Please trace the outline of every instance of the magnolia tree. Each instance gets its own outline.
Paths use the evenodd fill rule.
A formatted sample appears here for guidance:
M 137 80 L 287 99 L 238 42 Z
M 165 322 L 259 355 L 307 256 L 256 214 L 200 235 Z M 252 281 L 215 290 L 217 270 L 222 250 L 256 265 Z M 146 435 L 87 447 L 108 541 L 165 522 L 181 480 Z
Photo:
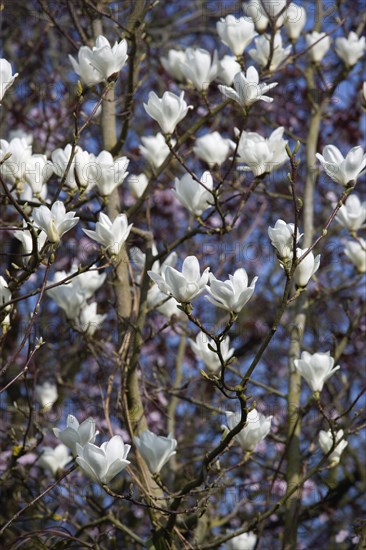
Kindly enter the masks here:
M 362 459 L 364 455 L 364 349 L 366 244 L 362 236 L 366 218 L 364 179 L 366 156 L 361 146 L 366 100 L 366 83 L 361 80 L 365 48 L 361 2 L 288 2 L 281 0 L 237 2 L 94 1 L 16 2 L 3 6 L 4 48 L 0 62 L 1 136 L 0 146 L 1 248 L 0 284 L 1 358 L 1 538 L 4 548 L 251 549 L 364 548 L 365 532 L 361 509 L 365 483 Z

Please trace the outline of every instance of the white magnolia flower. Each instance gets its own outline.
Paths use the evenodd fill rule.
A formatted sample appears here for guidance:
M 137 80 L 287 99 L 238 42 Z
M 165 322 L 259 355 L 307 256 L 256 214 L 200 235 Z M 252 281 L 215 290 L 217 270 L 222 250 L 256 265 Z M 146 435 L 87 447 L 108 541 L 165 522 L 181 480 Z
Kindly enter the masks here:
M 243 450 L 253 452 L 256 447 L 268 434 L 270 432 L 272 416 L 266 417 L 255 409 L 248 412 L 246 422 L 243 428 L 235 437 L 236 440 Z M 238 425 L 241 419 L 241 413 L 226 412 L 227 423 L 230 431 Z
M 202 185 L 195 180 L 191 175 L 187 173 L 181 179 L 175 178 L 175 191 L 176 196 L 181 203 L 185 207 L 196 216 L 200 216 L 203 212 L 205 210 L 211 206 L 213 202 L 213 197 L 211 192 L 213 189 L 213 180 L 210 172 L 206 171 L 202 175 L 200 179 Z
M 238 146 L 237 153 L 238 154 L 237 161 L 248 165 L 240 168 L 246 171 L 250 170 L 256 176 L 271 172 L 279 167 L 288 160 L 286 150 L 287 140 L 283 139 L 284 128 L 280 127 L 273 131 L 269 138 L 264 138 L 256 132 L 242 132 Z M 238 136 L 239 131 L 235 128 L 235 132 Z
M 8 303 L 11 299 L 11 291 L 9 290 L 8 285 L 6 281 L 3 276 L 0 276 L 0 307 L 4 306 L 4 304 Z M 6 311 L 8 311 L 10 306 L 7 306 Z
M 241 56 L 244 50 L 258 33 L 255 31 L 254 22 L 249 18 L 245 18 L 243 17 L 237 18 L 232 15 L 227 15 L 226 18 L 221 18 L 216 24 L 217 31 L 222 42 L 231 49 L 235 56 Z
M 288 35 L 291 41 L 294 42 L 298 39 L 305 25 L 306 21 L 306 11 L 304 7 L 300 6 L 295 3 L 291 3 L 286 9 L 284 23 Z
M 109 196 L 117 186 L 121 185 L 128 174 L 126 171 L 129 163 L 128 157 L 120 157 L 114 160 L 110 152 L 102 151 L 98 156 L 80 151 L 76 154 L 75 161 L 75 170 L 80 184 L 90 188 L 94 185 L 96 185 L 100 194 L 104 196 Z
M 333 433 L 331 430 L 325 431 L 321 430 L 319 434 L 319 445 L 324 454 L 327 454 L 333 449 L 328 458 L 330 465 L 329 467 L 333 467 L 339 464 L 341 455 L 349 443 L 344 439 L 344 430 L 339 430 Z
M 167 57 L 162 57 L 161 62 L 164 68 L 170 76 L 180 82 L 185 80 L 184 75 L 181 70 L 181 64 L 186 62 L 186 56 L 185 51 L 170 49 L 168 52 Z
M 250 17 L 253 21 L 258 32 L 262 33 L 268 27 L 269 20 L 260 1 L 261 0 L 250 0 L 252 1 L 242 3 L 244 14 Z
M 294 364 L 296 369 L 305 380 L 314 393 L 322 391 L 324 384 L 336 371 L 340 369 L 340 366 L 334 367 L 334 358 L 330 356 L 330 351 L 324 353 L 320 352 L 311 355 L 308 351 L 303 351 L 300 359 L 295 359 Z
M 344 252 L 349 259 L 356 267 L 359 273 L 366 273 L 366 241 L 360 237 L 357 241 L 349 241 L 346 243 Z
M 155 309 L 161 314 L 170 319 L 173 315 L 179 317 L 182 315 L 182 311 L 176 307 L 180 304 L 172 297 L 167 297 L 167 295 L 160 290 L 157 284 L 153 284 L 151 288 L 148 290 L 147 299 L 147 304 L 149 309 Z
M 219 85 L 220 92 L 226 97 L 238 103 L 243 106 L 249 106 L 255 102 L 261 100 L 267 102 L 272 102 L 273 98 L 263 95 L 278 84 L 277 82 L 269 84 L 259 83 L 259 76 L 257 71 L 253 65 L 247 69 L 246 74 L 242 72 L 235 75 L 233 82 L 233 87 Z
M 257 536 L 252 532 L 247 532 L 249 533 L 244 533 L 234 537 L 228 541 L 227 540 L 226 546 L 227 550 L 254 550 L 257 540 Z
M 163 293 L 169 296 L 173 296 L 179 303 L 186 303 L 190 302 L 197 297 L 203 292 L 208 281 L 208 276 L 209 268 L 206 268 L 201 276 L 198 259 L 194 256 L 189 256 L 184 259 L 181 273 L 171 266 L 167 266 L 165 270 L 161 275 L 152 271 L 148 271 L 148 275 L 158 286 Z
M 306 34 L 305 38 L 306 38 L 307 47 L 310 48 L 308 52 L 311 60 L 316 63 L 319 63 L 330 48 L 331 38 L 327 36 L 325 32 L 318 32 L 314 31 L 311 33 Z
M 53 166 L 51 162 L 47 160 L 46 155 L 38 154 L 34 154 L 26 161 L 25 171 L 24 175 L 27 182 L 30 186 L 34 194 L 40 194 L 42 191 L 45 185 L 53 173 Z
M 4 58 L 0 58 L 0 105 L 6 91 L 13 85 L 15 79 L 18 75 L 18 73 L 13 74 L 11 64 Z
M 62 430 L 58 428 L 53 428 L 54 435 L 65 445 L 71 450 L 75 457 L 77 453 L 76 444 L 77 442 L 82 447 L 88 443 L 94 443 L 95 439 L 99 432 L 96 429 L 96 424 L 94 419 L 90 417 L 85 420 L 80 424 L 74 415 L 68 414 L 66 427 Z
M 345 158 L 336 146 L 332 145 L 326 145 L 323 150 L 323 155 L 317 152 L 316 156 L 327 174 L 333 181 L 342 185 L 346 185 L 352 182 L 356 182 L 358 177 L 363 175 L 366 164 L 366 154 L 360 146 L 354 147 L 347 153 Z
M 100 72 L 104 80 L 109 80 L 107 79 L 122 69 L 126 62 L 128 57 L 127 52 L 127 42 L 123 38 L 119 43 L 116 41 L 112 48 L 107 38 L 102 35 L 97 37 L 95 45 L 89 54 L 89 58 L 90 64 Z
M 35 396 L 36 400 L 41 404 L 42 409 L 47 410 L 51 409 L 54 403 L 57 401 L 58 397 L 57 385 L 53 383 L 47 382 L 35 386 Z
M 211 60 L 211 53 L 204 49 L 200 48 L 187 48 L 185 52 L 185 62 L 180 65 L 181 71 L 186 78 L 186 79 L 190 81 L 196 89 L 200 91 L 207 88 L 210 83 L 215 79 L 218 73 L 219 69 L 218 55 L 216 49 Z
M 170 153 L 169 147 L 166 143 L 165 138 L 162 133 L 158 132 L 155 136 L 146 136 L 141 138 L 142 146 L 141 144 L 139 148 L 142 155 L 149 163 L 153 168 L 159 168 L 164 162 Z M 176 142 L 175 140 L 171 140 L 171 144 L 174 146 Z
M 127 456 L 130 450 L 130 445 L 124 444 L 122 437 L 118 435 L 114 435 L 108 442 L 105 442 L 99 447 L 90 442 L 82 446 L 78 443 L 76 443 L 77 456 L 76 461 L 87 476 L 97 483 L 104 484 L 108 484 L 113 478 L 131 463 L 127 460 Z
M 92 303 L 84 305 L 80 311 L 79 318 L 76 323 L 76 328 L 80 331 L 87 334 L 87 335 L 92 336 L 101 326 L 101 325 L 106 318 L 108 314 L 97 314 L 97 303 L 93 301 Z
M 77 318 L 80 314 L 81 308 L 85 305 L 86 299 L 85 293 L 80 289 L 79 285 L 75 283 L 74 279 L 70 279 L 67 283 L 61 284 L 48 290 L 47 293 L 65 313 L 68 319 L 73 320 Z M 65 279 L 67 273 L 63 271 L 55 273 L 53 280 L 48 282 L 51 284 L 55 284 Z
M 68 167 L 69 167 L 65 181 L 66 185 L 71 188 L 75 188 L 76 186 L 75 174 L 74 174 L 76 158 L 76 154 L 81 151 L 81 147 L 77 146 L 73 149 L 72 144 L 67 144 L 64 149 L 58 148 L 52 152 L 51 156 L 52 162 L 53 171 L 58 177 L 63 178 L 66 171 Z M 71 156 L 72 157 L 71 164 L 70 161 Z
M 302 288 L 306 287 L 309 282 L 311 278 L 319 268 L 320 264 L 320 254 L 315 257 L 311 251 L 299 264 L 296 268 L 294 272 L 294 279 L 296 286 Z M 303 249 L 297 248 L 297 252 L 296 256 L 298 260 L 308 249 Z
M 91 52 L 92 50 L 86 46 L 82 46 L 78 52 L 78 58 L 77 62 L 71 55 L 68 56 L 71 63 L 74 71 L 89 88 L 103 81 L 103 76 L 90 62 Z
M 147 177 L 144 173 L 141 173 L 137 175 L 134 174 L 130 175 L 127 181 L 132 196 L 136 199 L 140 198 L 143 194 L 149 182 L 148 178 Z
M 233 83 L 234 77 L 237 73 L 241 72 L 241 68 L 239 63 L 237 62 L 235 58 L 229 55 L 225 55 L 219 62 L 219 68 L 217 78 L 217 80 L 227 86 L 229 86 Z
M 184 91 L 178 96 L 171 92 L 165 91 L 161 99 L 154 92 L 150 91 L 147 104 L 144 102 L 144 107 L 149 116 L 158 122 L 164 134 L 169 134 L 173 133 L 177 124 L 186 116 L 189 109 L 193 108 L 192 106 L 188 106 L 184 98 Z
M 105 214 L 101 212 L 99 216 L 99 221 L 96 223 L 95 230 L 82 229 L 87 236 L 99 243 L 112 254 L 117 255 L 128 237 L 133 224 L 128 225 L 128 222 L 126 214 L 122 213 L 117 216 L 113 221 Z
M 200 159 L 210 165 L 216 165 L 220 166 L 226 160 L 231 149 L 235 148 L 235 144 L 229 139 L 223 138 L 219 132 L 216 131 L 198 138 L 197 137 L 196 143 L 193 149 L 194 154 Z
M 336 44 L 335 49 L 338 56 L 342 59 L 346 66 L 351 67 L 356 64 L 358 60 L 362 58 L 366 49 L 366 40 L 365 36 L 359 37 L 355 32 L 351 31 L 348 36 L 348 38 L 344 37 L 340 37 L 336 38 L 335 43 Z
M 71 281 L 75 288 L 84 294 L 86 300 L 90 298 L 103 284 L 106 278 L 106 273 L 102 273 L 97 269 L 89 269 L 89 270 L 78 274 L 77 276 L 73 277 Z M 62 274 L 64 278 L 78 271 L 78 265 L 73 262 L 70 272 L 57 272 Z
M 30 160 L 32 155 L 32 146 L 25 137 L 15 137 L 8 142 L 4 139 L 0 139 L 0 161 L 5 156 L 7 157 L 0 167 L 1 173 L 5 179 L 10 181 L 11 183 L 24 182 L 25 180 L 26 167 Z
M 262 67 L 266 67 L 270 56 L 270 47 L 271 37 L 266 34 L 255 39 L 255 49 L 248 50 L 249 56 Z M 269 71 L 273 71 L 291 54 L 291 45 L 285 48 L 282 45 L 282 38 L 280 32 L 276 32 L 274 39 L 273 50 Z
M 51 471 L 54 476 L 58 471 L 63 469 L 68 462 L 72 459 L 69 449 L 62 443 L 55 448 L 48 447 L 44 447 L 40 456 L 38 460 L 38 463 L 43 469 Z
M 222 365 L 217 352 L 213 351 L 209 348 L 218 349 L 214 340 L 209 338 L 202 331 L 197 334 L 195 341 L 189 338 L 189 342 L 193 351 L 198 359 L 202 360 L 209 372 L 213 374 L 218 374 L 221 370 Z M 230 339 L 228 336 L 220 343 L 220 352 L 225 363 L 234 355 L 234 348 L 230 348 Z
M 14 231 L 14 237 L 22 243 L 24 255 L 23 262 L 24 265 L 27 265 L 31 257 L 33 249 L 33 242 L 32 237 L 30 232 L 27 228 L 27 225 L 25 221 L 23 221 L 23 229 L 21 229 Z M 37 238 L 37 246 L 39 252 L 42 249 L 47 239 L 47 235 L 42 231 Z
M 46 233 L 48 240 L 52 243 L 59 243 L 62 236 L 76 225 L 79 221 L 79 217 L 75 217 L 75 212 L 70 212 L 66 213 L 65 205 L 61 201 L 57 201 L 52 205 L 51 209 L 44 205 L 33 209 L 33 218 L 36 226 L 41 229 Z
M 229 275 L 229 279 L 225 281 L 220 281 L 212 274 L 210 274 L 210 286 L 206 288 L 211 296 L 206 296 L 206 299 L 216 306 L 218 307 L 234 313 L 239 313 L 250 299 L 253 294 L 258 277 L 254 277 L 249 287 L 248 284 L 248 277 L 244 268 L 240 268 L 235 271 L 233 275 Z
M 148 430 L 141 433 L 139 437 L 134 437 L 135 444 L 147 465 L 151 473 L 158 474 L 162 468 L 176 452 L 177 441 L 170 434 L 167 437 L 159 436 Z
M 293 253 L 294 235 L 295 225 L 291 223 L 287 223 L 280 219 L 276 221 L 274 228 L 268 226 L 268 234 L 270 238 L 272 244 L 276 249 L 278 253 L 279 258 L 284 259 L 293 257 Z M 298 242 L 302 235 L 297 229 L 296 242 Z
M 341 226 L 346 228 L 350 231 L 356 231 L 363 227 L 366 220 L 366 201 L 362 203 L 359 198 L 357 194 L 351 194 L 348 198 L 345 204 L 341 206 L 334 220 L 339 223 Z
M 264 10 L 267 16 L 271 18 L 276 20 L 276 29 L 283 25 L 286 12 L 285 9 L 287 2 L 286 0 L 260 0 Z

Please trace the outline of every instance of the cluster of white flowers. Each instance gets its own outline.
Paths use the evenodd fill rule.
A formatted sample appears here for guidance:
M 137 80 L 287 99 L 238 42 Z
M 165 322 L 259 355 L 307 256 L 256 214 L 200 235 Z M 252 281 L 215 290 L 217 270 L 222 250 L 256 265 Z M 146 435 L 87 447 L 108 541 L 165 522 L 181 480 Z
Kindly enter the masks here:
M 100 484 L 107 484 L 131 463 L 127 459 L 131 446 L 125 443 L 120 435 L 116 435 L 99 446 L 95 444 L 95 439 L 99 433 L 96 429 L 96 423 L 94 419 L 89 417 L 80 424 L 75 416 L 68 414 L 66 427 L 62 430 L 58 428 L 53 429 L 54 434 L 62 443 L 54 449 L 48 447 L 44 449 L 39 459 L 39 463 L 43 468 L 48 469 L 54 474 L 63 468 L 74 456 L 77 463 L 86 475 L 94 481 Z M 176 452 L 177 441 L 171 436 L 164 437 L 147 430 L 134 438 L 136 448 L 153 474 L 158 474 L 162 468 Z

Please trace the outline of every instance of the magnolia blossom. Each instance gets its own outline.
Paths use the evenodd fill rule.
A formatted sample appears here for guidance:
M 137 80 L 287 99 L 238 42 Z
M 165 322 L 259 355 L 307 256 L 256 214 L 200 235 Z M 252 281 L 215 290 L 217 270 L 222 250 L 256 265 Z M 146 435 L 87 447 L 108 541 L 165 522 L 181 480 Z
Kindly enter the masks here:
M 70 279 L 66 284 L 60 284 L 48 290 L 47 293 L 65 313 L 67 318 L 71 320 L 76 319 L 79 315 L 82 307 L 85 305 L 86 299 L 85 293 L 81 289 L 76 283 L 74 279 Z M 65 279 L 67 276 L 66 272 L 61 271 L 55 273 L 54 278 L 49 284 L 55 284 Z
M 287 140 L 283 140 L 284 127 L 279 127 L 271 133 L 270 138 L 264 138 L 256 132 L 242 132 L 239 142 L 237 151 L 238 155 L 237 162 L 243 162 L 248 165 L 240 168 L 246 171 L 250 170 L 256 176 L 271 172 L 281 166 L 288 158 L 286 151 Z M 239 135 L 239 130 L 235 129 L 235 133 Z
M 220 372 L 222 365 L 218 353 L 209 348 L 218 349 L 214 340 L 209 338 L 202 331 L 197 334 L 195 341 L 189 338 L 189 342 L 193 351 L 198 359 L 202 360 L 209 372 L 213 374 L 217 374 Z M 230 348 L 230 338 L 227 336 L 220 344 L 220 352 L 224 362 L 226 363 L 234 354 L 234 348 Z
M 143 194 L 149 182 L 147 176 L 143 173 L 137 175 L 133 174 L 127 180 L 129 188 L 130 191 L 132 196 L 136 199 L 140 198 Z
M 23 221 L 23 229 L 21 229 L 14 231 L 14 237 L 22 243 L 24 255 L 23 260 L 23 264 L 27 265 L 31 257 L 33 250 L 33 240 L 31 234 L 31 232 L 27 229 L 27 225 L 25 221 Z M 37 237 L 37 246 L 39 252 L 42 249 L 47 239 L 47 235 L 42 231 Z
M 268 63 L 270 55 L 270 47 L 271 37 L 266 34 L 255 39 L 255 49 L 248 50 L 249 56 L 263 67 L 266 67 Z M 291 45 L 285 48 L 282 47 L 282 38 L 279 32 L 275 34 L 271 62 L 269 68 L 270 71 L 275 70 L 289 55 L 291 51 Z
M 324 353 L 320 352 L 311 355 L 308 351 L 303 351 L 300 359 L 295 359 L 294 364 L 296 369 L 305 380 L 314 393 L 322 391 L 324 384 L 336 371 L 340 369 L 339 365 L 334 368 L 334 358 L 330 356 L 330 351 Z
M 251 0 L 251 1 L 243 3 L 243 9 L 244 13 L 252 19 L 258 32 L 262 32 L 266 30 L 267 26 L 268 26 L 269 20 L 264 10 L 260 0 Z
M 219 68 L 217 76 L 217 80 L 229 87 L 233 82 L 234 77 L 237 73 L 241 72 L 241 68 L 239 63 L 237 62 L 235 58 L 229 55 L 225 55 L 219 62 Z
M 181 69 L 181 64 L 186 62 L 186 55 L 185 51 L 170 49 L 167 54 L 167 57 L 163 57 L 160 59 L 163 66 L 170 76 L 180 82 L 185 80 L 184 74 Z
M 66 213 L 65 205 L 60 201 L 56 201 L 49 210 L 48 206 L 42 205 L 37 208 L 33 209 L 33 218 L 36 226 L 41 229 L 46 233 L 48 240 L 52 243 L 59 243 L 62 236 L 76 225 L 79 221 L 79 217 L 75 217 L 75 212 L 70 212 Z
M 111 47 L 110 43 L 106 37 L 99 35 L 96 40 L 95 45 L 92 49 L 83 45 L 78 52 L 78 62 L 69 54 L 69 58 L 74 70 L 81 78 L 87 86 L 92 86 L 107 79 L 121 70 L 125 64 L 128 58 L 127 51 L 127 41 L 123 40 Z
M 247 533 L 243 533 L 230 539 L 226 544 L 227 550 L 254 550 L 257 541 L 257 537 L 252 531 Z
M 234 55 L 239 56 L 242 54 L 245 49 L 257 34 L 255 31 L 254 23 L 251 19 L 247 19 L 243 17 L 237 18 L 232 15 L 227 15 L 226 18 L 222 18 L 217 22 L 216 27 L 221 40 L 224 44 L 230 48 Z
M 85 420 L 80 424 L 74 415 L 69 414 L 67 418 L 67 426 L 62 431 L 58 428 L 53 428 L 54 435 L 65 445 L 71 450 L 75 457 L 77 453 L 76 444 L 77 442 L 82 447 L 88 443 L 94 443 L 95 439 L 99 432 L 96 431 L 95 420 L 90 417 Z
M 268 234 L 270 238 L 272 244 L 276 249 L 278 253 L 279 258 L 284 259 L 288 258 L 292 258 L 293 254 L 294 234 L 295 229 L 295 225 L 291 223 L 287 223 L 280 219 L 276 221 L 274 228 L 268 226 Z M 297 229 L 296 240 L 296 244 L 302 236 Z
M 106 318 L 108 314 L 97 314 L 97 303 L 92 301 L 92 303 L 83 305 L 80 311 L 79 318 L 76 324 L 76 328 L 80 331 L 87 334 L 91 336 L 98 330 L 103 322 Z
M 235 437 L 236 440 L 243 450 L 251 452 L 255 450 L 256 446 L 267 436 L 270 431 L 272 416 L 266 417 L 255 409 L 248 412 L 246 422 L 243 428 Z M 239 423 L 241 419 L 241 413 L 226 412 L 227 423 L 230 431 L 234 429 Z
M 134 437 L 135 445 L 145 461 L 151 473 L 158 474 L 162 468 L 176 452 L 177 441 L 170 434 L 167 437 L 159 436 L 148 430 L 141 433 L 139 437 Z
M 202 212 L 211 206 L 213 202 L 213 197 L 211 192 L 213 189 L 213 180 L 210 172 L 206 171 L 202 175 L 200 179 L 201 184 L 194 179 L 189 173 L 185 174 L 180 180 L 176 177 L 175 182 L 175 190 L 173 190 L 181 204 L 187 208 L 191 212 L 197 216 L 201 216 Z
M 318 32 L 314 31 L 305 35 L 307 46 L 309 49 L 308 53 L 312 61 L 316 63 L 319 63 L 330 48 L 331 38 L 324 32 Z
M 15 137 L 8 142 L 4 139 L 0 139 L 0 160 L 6 157 L 6 159 L 2 161 L 0 168 L 1 173 L 4 178 L 15 184 L 20 181 L 24 182 L 27 165 L 32 155 L 32 144 L 24 137 Z
M 75 171 L 78 177 L 80 184 L 89 187 L 96 185 L 100 194 L 104 196 L 110 195 L 117 186 L 121 185 L 128 174 L 126 171 L 129 163 L 128 157 L 120 157 L 114 160 L 110 152 L 102 151 L 98 156 L 80 151 L 76 154 L 75 161 Z
M 339 464 L 341 455 L 349 443 L 344 439 L 344 430 L 339 430 L 332 433 L 332 430 L 325 431 L 321 430 L 319 434 L 319 445 L 324 454 L 328 454 L 333 448 L 333 450 L 328 457 L 330 464 L 329 468 L 331 468 Z
M 149 136 L 141 137 L 141 141 L 143 145 L 140 145 L 139 148 L 142 155 L 154 168 L 159 168 L 164 162 L 170 153 L 169 147 L 166 143 L 165 138 L 162 133 L 158 132 L 155 136 Z M 175 140 L 171 140 L 171 145 L 174 146 L 176 142 Z
M 210 286 L 206 288 L 211 296 L 205 296 L 207 300 L 218 307 L 234 313 L 239 313 L 250 299 L 253 294 L 258 277 L 254 277 L 249 287 L 248 284 L 248 276 L 244 268 L 240 268 L 235 271 L 233 275 L 229 275 L 229 279 L 223 282 L 216 279 L 214 275 L 210 273 Z
M 200 48 L 187 48 L 185 52 L 185 61 L 180 66 L 181 71 L 188 81 L 189 80 L 197 90 L 206 89 L 209 84 L 215 79 L 218 73 L 219 69 L 218 55 L 216 49 L 211 60 L 211 53 L 204 49 Z
M 68 462 L 72 459 L 69 449 L 62 443 L 55 448 L 48 447 L 44 447 L 40 456 L 38 460 L 38 463 L 43 469 L 51 471 L 54 476 L 58 471 L 63 469 Z
M 161 99 L 154 92 L 150 91 L 148 99 L 148 104 L 144 103 L 144 107 L 149 116 L 158 122 L 162 130 L 166 134 L 170 134 L 174 132 L 176 126 L 186 115 L 189 109 L 193 108 L 192 106 L 188 106 L 184 98 L 184 92 L 181 92 L 180 97 L 171 92 L 167 91 L 164 93 Z
M 222 137 L 219 132 L 216 131 L 198 138 L 197 137 L 196 143 L 193 149 L 194 154 L 200 159 L 210 165 L 216 165 L 220 166 L 226 159 L 231 149 L 235 147 L 235 144 L 230 140 Z
M 259 76 L 256 68 L 252 66 L 248 68 L 246 73 L 241 72 L 236 74 L 233 80 L 233 87 L 219 85 L 220 92 L 226 97 L 238 103 L 243 106 L 249 106 L 259 100 L 267 102 L 272 102 L 273 98 L 263 95 L 278 84 L 277 82 L 269 84 L 259 83 Z
M 67 175 L 65 181 L 66 185 L 71 188 L 75 188 L 76 186 L 75 174 L 74 174 L 76 158 L 77 153 L 81 151 L 81 147 L 77 146 L 73 149 L 72 144 L 67 144 L 64 149 L 58 148 L 52 152 L 51 157 L 53 170 L 58 177 L 63 178 L 67 169 Z M 71 157 L 72 159 L 70 163 Z
M 190 302 L 197 297 L 203 292 L 208 281 L 208 276 L 209 268 L 206 268 L 201 276 L 198 259 L 194 256 L 187 256 L 183 262 L 181 273 L 174 268 L 168 265 L 162 274 L 155 273 L 154 271 L 148 271 L 148 275 L 158 286 L 163 293 L 169 296 L 173 296 L 179 303 L 186 303 Z
M 82 46 L 78 52 L 78 57 L 77 61 L 70 55 L 68 56 L 71 63 L 74 71 L 89 88 L 103 81 L 103 77 L 101 73 L 90 63 L 90 59 L 92 50 L 86 46 Z
M 6 91 L 13 85 L 15 79 L 18 75 L 18 73 L 13 74 L 11 64 L 4 58 L 0 58 L 0 105 Z
M 83 229 L 84 233 L 88 235 L 92 239 L 99 243 L 112 254 L 118 255 L 122 246 L 127 239 L 131 230 L 132 224 L 128 225 L 128 222 L 126 214 L 122 213 L 117 216 L 113 221 L 105 214 L 101 212 L 99 216 L 99 221 L 97 222 L 94 230 Z
M 334 181 L 342 185 L 346 185 L 352 182 L 356 182 L 359 176 L 363 175 L 366 164 L 366 155 L 361 146 L 353 147 L 347 154 L 345 158 L 336 146 L 332 145 L 326 145 L 323 150 L 323 154 L 317 153 L 316 155 L 327 175 Z
M 295 3 L 292 3 L 287 6 L 285 14 L 284 23 L 288 35 L 291 41 L 294 42 L 298 39 L 305 25 L 306 21 L 306 11 L 304 7 L 300 6 Z
M 147 299 L 147 304 L 150 309 L 155 309 L 161 314 L 170 319 L 173 315 L 178 317 L 182 315 L 182 311 L 178 307 L 179 303 L 172 297 L 167 297 L 167 295 L 160 290 L 157 284 L 153 284 L 153 286 L 148 290 Z
M 366 273 L 366 241 L 360 237 L 357 241 L 349 241 L 346 243 L 344 252 L 349 259 L 356 267 L 359 273 Z
M 44 382 L 43 384 L 35 386 L 35 396 L 36 400 L 41 404 L 42 409 L 47 410 L 51 409 L 54 403 L 57 401 L 58 397 L 57 385 L 49 382 Z
M 311 278 L 319 268 L 320 264 L 320 254 L 315 257 L 311 251 L 297 266 L 294 272 L 294 279 L 296 286 L 302 288 L 306 287 L 309 282 Z M 297 248 L 296 256 L 298 260 L 308 249 L 303 249 Z
M 11 291 L 9 290 L 8 285 L 6 281 L 3 276 L 0 276 L 0 307 L 4 306 L 4 304 L 8 303 L 11 299 Z M 9 306 L 7 306 L 6 310 L 8 311 L 9 310 Z
M 356 64 L 359 59 L 362 58 L 366 49 L 366 40 L 365 36 L 360 37 L 353 31 L 351 31 L 348 36 L 348 38 L 344 37 L 340 37 L 336 38 L 335 43 L 336 44 L 335 49 L 338 56 L 342 59 L 346 66 L 351 67 Z
M 108 442 L 105 442 L 99 447 L 90 442 L 87 443 L 83 446 L 76 442 L 76 446 L 77 456 L 76 461 L 87 476 L 97 483 L 104 484 L 108 484 L 113 478 L 131 463 L 127 460 L 127 456 L 130 450 L 130 445 L 124 444 L 122 437 L 118 435 L 114 435 Z
M 337 214 L 335 219 L 341 226 L 346 228 L 350 231 L 356 231 L 363 227 L 366 220 L 366 201 L 362 203 L 359 198 L 357 194 L 351 194 L 344 205 L 342 205 Z
M 27 182 L 30 186 L 34 194 L 40 194 L 45 185 L 53 173 L 53 166 L 51 162 L 47 160 L 46 155 L 38 154 L 34 154 L 26 161 L 25 171 L 24 175 Z
M 90 270 L 86 272 L 75 275 L 78 270 L 77 266 L 73 264 L 70 272 L 63 271 L 59 271 L 54 274 L 54 279 L 49 283 L 57 285 L 47 291 L 48 295 L 52 298 L 65 313 L 68 319 L 78 321 L 79 316 L 81 315 L 82 309 L 86 307 L 86 302 L 104 282 L 107 274 L 101 274 L 95 270 Z M 56 284 L 68 278 L 70 279 L 64 284 Z
M 287 2 L 286 0 L 260 0 L 266 14 L 271 18 L 276 20 L 276 27 L 279 27 L 283 25 L 285 14 L 284 10 L 286 6 Z

